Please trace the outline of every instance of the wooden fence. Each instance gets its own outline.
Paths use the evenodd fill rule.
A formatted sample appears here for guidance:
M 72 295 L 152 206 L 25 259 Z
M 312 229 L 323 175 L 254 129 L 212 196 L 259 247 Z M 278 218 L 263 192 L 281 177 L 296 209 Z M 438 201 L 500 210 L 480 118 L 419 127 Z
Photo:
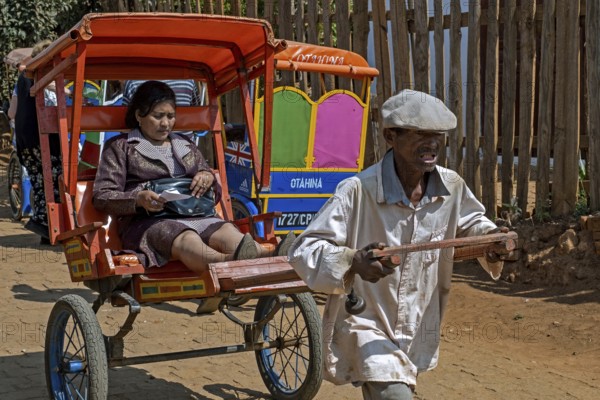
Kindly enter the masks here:
M 516 197 L 518 207 L 524 211 L 535 206 L 538 216 L 572 214 L 586 197 L 581 192 L 580 160 L 585 160 L 588 184 L 586 188 L 592 211 L 600 209 L 600 3 L 594 0 L 425 0 L 371 0 L 371 11 L 366 0 L 251 0 L 213 1 L 185 0 L 147 1 L 101 0 L 105 10 L 122 11 L 171 11 L 240 15 L 269 19 L 279 38 L 350 49 L 368 58 L 369 32 L 373 38 L 371 57 L 379 70 L 372 110 L 371 161 L 377 160 L 385 150 L 385 144 L 377 127 L 380 106 L 386 98 L 403 88 L 412 88 L 430 93 L 443 100 L 457 116 L 459 127 L 448 135 L 448 156 L 444 164 L 460 173 L 478 198 L 482 200 L 491 217 L 495 216 L 498 203 L 509 204 Z M 295 84 L 311 86 L 312 94 L 318 97 L 322 86 L 314 75 Z M 531 183 L 535 184 L 535 199 L 527 198 Z M 466 52 L 460 47 L 463 34 L 468 36 Z M 340 81 L 339 86 L 350 88 L 352 82 Z M 326 90 L 332 87 L 333 81 L 323 82 Z M 283 78 L 289 83 L 295 79 L 291 74 Z M 463 78 L 463 67 L 466 63 L 466 74 Z M 461 9 L 461 4 L 468 5 L 468 9 Z M 532 171 L 532 158 L 536 161 Z

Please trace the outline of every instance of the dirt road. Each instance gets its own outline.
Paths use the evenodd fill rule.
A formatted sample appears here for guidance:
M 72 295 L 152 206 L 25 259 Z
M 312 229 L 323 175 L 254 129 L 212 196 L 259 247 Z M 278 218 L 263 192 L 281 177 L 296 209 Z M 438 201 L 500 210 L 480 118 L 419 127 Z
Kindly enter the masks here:
M 456 265 L 450 304 L 442 330 L 440 365 L 437 369 L 419 376 L 416 399 L 597 399 L 600 392 L 600 281 L 591 278 L 576 285 L 546 288 L 492 281 L 471 264 Z M 66 293 L 78 294 L 91 301 L 94 294 L 85 287 L 70 281 L 60 247 L 40 246 L 36 236 L 23 229 L 23 224 L 10 221 L 3 175 L 0 202 L 0 398 L 9 400 L 46 398 L 43 352 L 45 330 L 48 316 L 55 301 Z M 165 362 L 110 370 L 110 399 L 262 399 L 270 397 L 259 375 L 252 353 Z M 241 331 L 221 315 L 199 316 L 194 314 L 195 304 L 190 301 L 144 307 L 127 344 L 126 352 L 144 354 L 241 343 Z M 360 390 L 348 386 L 338 387 L 324 382 L 317 399 L 361 399 Z M 123 320 L 124 310 L 103 306 L 98 315 L 105 332 L 113 332 Z

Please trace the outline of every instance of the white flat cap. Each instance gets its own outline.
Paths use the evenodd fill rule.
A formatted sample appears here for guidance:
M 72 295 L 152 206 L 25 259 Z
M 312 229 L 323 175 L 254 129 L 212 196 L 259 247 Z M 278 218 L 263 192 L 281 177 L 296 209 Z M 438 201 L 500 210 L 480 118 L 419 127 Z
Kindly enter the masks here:
M 406 89 L 384 101 L 382 108 L 383 128 L 401 128 L 413 130 L 434 131 L 448 131 L 456 128 L 457 122 L 456 117 L 453 112 L 448 109 L 442 101 L 432 96 L 422 92 Z

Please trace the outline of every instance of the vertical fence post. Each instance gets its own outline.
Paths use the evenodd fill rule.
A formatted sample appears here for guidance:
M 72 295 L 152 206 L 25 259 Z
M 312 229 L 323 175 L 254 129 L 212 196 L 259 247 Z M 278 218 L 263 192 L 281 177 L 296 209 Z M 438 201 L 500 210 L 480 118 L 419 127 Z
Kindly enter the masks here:
M 430 79 L 429 75 L 430 71 L 429 43 L 428 14 L 427 0 L 415 0 L 415 7 L 414 11 L 415 23 L 415 50 L 413 59 L 415 79 L 415 88 L 420 91 L 427 93 L 430 93 Z
M 302 43 L 306 42 L 305 16 L 304 11 L 304 0 L 295 0 L 296 5 L 295 10 L 294 18 L 295 22 L 295 40 Z M 299 72 L 299 87 L 303 92 L 308 93 L 308 85 L 307 78 L 308 74 L 305 72 Z
M 569 214 L 574 210 L 577 197 L 578 171 L 579 113 L 579 1 L 564 2 L 560 1 L 556 3 L 557 23 L 557 44 L 556 53 L 557 57 L 556 76 L 561 78 L 556 80 L 555 118 L 554 145 L 554 169 L 552 189 L 552 216 L 559 216 Z
M 318 6 L 318 0 L 308 0 L 307 9 L 307 35 L 308 43 L 318 45 L 319 43 Z M 319 73 L 309 73 L 310 78 L 311 92 L 311 98 L 316 101 L 321 97 L 322 92 Z
M 350 11 L 349 4 L 349 0 L 336 0 L 336 11 L 335 18 L 337 30 L 337 48 L 347 50 L 351 50 L 351 43 L 350 45 L 351 36 L 349 18 Z M 347 78 L 339 78 L 339 84 L 338 86 L 340 89 L 351 90 L 351 80 Z
M 333 45 L 332 40 L 331 17 L 331 0 L 322 0 L 322 17 L 323 33 L 323 37 L 324 45 L 330 47 Z M 327 91 L 334 89 L 334 77 L 328 73 L 324 78 L 325 86 Z
M 524 214 L 527 210 L 530 175 L 531 155 L 533 128 L 533 118 L 535 99 L 535 76 L 536 54 L 535 25 L 535 0 L 522 0 L 521 5 L 519 23 L 520 42 L 519 93 L 519 132 L 517 193 L 518 205 Z
M 537 159 L 535 207 L 538 219 L 542 219 L 549 210 L 548 206 L 549 196 L 551 140 L 552 136 L 554 92 L 554 77 L 556 29 L 555 15 L 556 7 L 556 0 L 545 0 L 543 8 L 543 19 L 541 45 L 541 54 L 539 78 L 538 128 L 537 133 Z
M 395 91 L 399 92 L 404 89 L 413 88 L 410 48 L 407 14 L 405 2 L 401 1 L 392 1 L 390 4 L 390 16 L 392 32 L 394 63 Z
M 589 137 L 588 171 L 589 171 L 590 188 L 589 192 L 590 200 L 590 207 L 592 211 L 600 210 L 600 113 L 597 108 L 600 103 L 600 65 L 600 4 L 596 1 L 592 1 L 588 0 L 586 6 L 586 23 L 585 27 L 586 37 L 587 74 L 588 104 L 589 109 L 587 130 Z
M 444 103 L 446 99 L 445 92 L 445 78 L 444 35 L 444 30 L 443 21 L 444 17 L 443 10 L 443 0 L 435 0 L 434 5 L 434 38 L 435 60 L 435 97 L 439 98 Z M 442 166 L 446 166 L 446 144 L 445 142 L 442 151 L 439 155 L 439 159 L 438 164 Z
M 451 0 L 451 9 L 450 48 L 450 73 L 448 95 L 448 102 L 450 110 L 456 115 L 457 121 L 457 126 L 455 130 L 449 133 L 449 147 L 450 151 L 448 163 L 449 168 L 454 170 L 461 176 L 463 172 L 462 160 L 463 134 L 463 105 L 462 82 L 461 49 L 461 0 Z
M 480 34 L 481 4 L 480 0 L 473 0 L 469 2 L 469 14 L 467 72 L 466 129 L 466 154 L 465 177 L 466 182 L 478 199 L 481 199 L 481 188 L 479 160 L 479 139 L 481 128 L 481 106 L 480 65 L 481 61 L 480 54 Z
M 353 1 L 352 25 L 353 39 L 353 51 L 367 59 L 368 55 L 368 48 L 369 22 L 368 3 L 363 1 Z M 377 138 L 374 134 L 373 124 L 367 124 L 367 131 L 366 146 L 364 156 L 364 167 L 369 166 L 375 163 L 375 150 L 378 146 Z M 355 93 L 362 93 L 364 81 L 360 82 L 354 80 L 355 89 Z M 369 118 L 376 117 L 370 114 Z M 370 113 L 373 112 L 371 107 Z
M 501 126 L 502 150 L 502 166 L 501 170 L 502 184 L 502 194 L 501 196 L 503 204 L 511 204 L 513 193 L 515 124 L 517 71 L 517 25 L 516 0 L 505 0 L 504 5 L 503 52 L 502 57 L 502 97 Z
M 488 3 L 487 17 L 488 15 L 485 78 L 485 100 L 483 124 L 484 148 L 483 146 L 482 189 L 482 199 L 488 215 L 492 220 L 496 218 L 497 194 L 496 184 L 497 180 L 497 155 L 498 133 L 498 96 L 499 92 L 498 88 L 499 42 L 499 25 L 498 21 L 499 13 L 499 0 L 490 0 Z
M 386 15 L 385 0 L 372 0 L 372 8 L 373 30 L 376 66 L 379 71 L 379 75 L 377 78 L 377 89 L 376 104 L 377 114 L 373 117 L 380 122 L 380 113 L 381 107 L 384 101 L 391 96 L 391 76 L 390 59 L 387 34 L 387 22 Z M 378 149 L 375 149 L 375 156 L 376 160 L 380 159 L 386 149 L 386 144 L 382 134 L 381 124 L 379 124 L 380 129 L 377 133 L 377 141 L 379 145 Z

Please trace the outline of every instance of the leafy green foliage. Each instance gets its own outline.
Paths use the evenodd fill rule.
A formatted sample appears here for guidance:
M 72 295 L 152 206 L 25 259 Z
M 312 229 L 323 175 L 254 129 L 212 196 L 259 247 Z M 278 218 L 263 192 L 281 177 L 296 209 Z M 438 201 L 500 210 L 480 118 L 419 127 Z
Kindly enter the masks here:
M 90 0 L 5 0 L 0 3 L 0 54 L 5 55 L 15 48 L 26 47 L 31 47 L 36 43 L 45 39 L 54 39 L 76 23 L 85 13 L 90 12 L 94 2 Z M 4 100 L 10 97 L 17 73 L 16 69 L 10 67 L 3 63 L 0 68 L 2 78 L 0 82 L 0 97 Z

